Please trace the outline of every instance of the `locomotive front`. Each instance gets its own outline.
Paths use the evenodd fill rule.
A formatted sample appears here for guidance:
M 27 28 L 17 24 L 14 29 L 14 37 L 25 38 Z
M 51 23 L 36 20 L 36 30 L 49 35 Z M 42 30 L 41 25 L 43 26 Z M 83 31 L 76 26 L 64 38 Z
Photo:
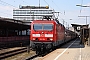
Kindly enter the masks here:
M 32 42 L 32 46 L 31 44 L 32 48 L 34 48 L 36 51 L 37 53 L 39 50 L 39 53 L 44 50 L 46 50 L 51 48 L 52 46 L 53 41 L 54 42 L 56 37 L 55 36 L 55 29 L 56 31 L 55 26 L 55 22 L 53 20 L 51 21 L 52 20 L 48 21 L 49 20 L 46 21 L 42 20 L 40 21 L 36 20 L 38 21 L 33 21 L 31 24 L 31 34 L 30 39 Z M 41 50 L 42 48 L 43 50 Z

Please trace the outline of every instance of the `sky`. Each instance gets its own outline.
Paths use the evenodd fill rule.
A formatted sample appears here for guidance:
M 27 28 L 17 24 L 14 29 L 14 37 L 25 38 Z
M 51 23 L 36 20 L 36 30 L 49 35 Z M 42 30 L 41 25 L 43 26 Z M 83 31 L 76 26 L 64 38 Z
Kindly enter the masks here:
M 64 24 L 65 25 L 69 25 L 70 26 L 72 24 L 86 24 L 86 18 L 84 17 L 77 17 L 80 16 L 90 16 L 90 7 L 85 7 L 75 6 L 79 4 L 80 6 L 80 4 L 85 5 L 86 5 L 90 6 L 90 0 L 4 0 L 0 0 L 0 17 L 13 18 L 13 9 L 18 9 L 20 4 L 21 5 L 24 6 L 22 5 L 27 6 L 28 4 L 28 6 L 32 5 L 30 6 L 39 6 L 39 1 L 40 1 L 40 5 L 43 6 L 47 6 L 47 5 L 51 8 L 49 9 L 54 9 L 55 11 L 60 12 L 58 17 L 60 22 L 63 23 L 63 19 L 65 21 Z M 90 24 L 90 20 L 89 22 L 90 18 L 90 17 L 87 17 L 87 24 Z

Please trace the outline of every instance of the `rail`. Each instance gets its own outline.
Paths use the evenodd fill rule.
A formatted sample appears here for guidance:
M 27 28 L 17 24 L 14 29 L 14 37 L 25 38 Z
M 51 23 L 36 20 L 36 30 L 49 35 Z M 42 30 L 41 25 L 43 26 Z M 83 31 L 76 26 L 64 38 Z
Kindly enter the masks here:
M 12 56 L 18 54 L 22 53 L 27 51 L 27 48 L 22 48 L 20 49 L 16 49 L 11 51 L 0 53 L 0 59 L 4 59 Z

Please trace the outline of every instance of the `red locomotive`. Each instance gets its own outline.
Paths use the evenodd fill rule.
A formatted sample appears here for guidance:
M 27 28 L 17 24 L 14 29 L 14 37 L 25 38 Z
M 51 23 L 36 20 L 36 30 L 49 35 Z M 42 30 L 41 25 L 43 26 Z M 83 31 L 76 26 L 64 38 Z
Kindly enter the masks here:
M 63 25 L 60 23 L 59 22 L 56 18 L 55 20 L 53 19 L 46 18 L 46 20 L 42 19 L 44 20 L 34 20 L 31 24 L 31 32 L 30 39 L 32 43 L 31 46 L 34 50 L 35 49 L 37 54 L 41 54 L 47 50 L 54 49 L 52 48 L 66 42 L 67 41 L 76 37 L 75 35 L 77 35 L 75 33 L 66 29 L 65 29 L 64 25 Z

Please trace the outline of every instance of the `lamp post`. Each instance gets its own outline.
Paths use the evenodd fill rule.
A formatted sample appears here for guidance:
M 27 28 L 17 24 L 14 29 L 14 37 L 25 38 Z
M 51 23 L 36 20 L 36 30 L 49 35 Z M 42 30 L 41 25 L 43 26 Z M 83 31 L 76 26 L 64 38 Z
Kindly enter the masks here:
M 87 24 L 87 17 L 90 17 L 90 16 L 77 16 L 80 17 L 86 17 L 86 26 Z
M 75 6 L 86 7 L 90 7 L 90 6 L 86 5 L 77 5 Z M 86 17 L 86 26 L 87 24 L 87 17 L 90 17 L 90 16 L 77 16 L 80 17 Z
M 75 6 L 86 7 L 90 7 L 90 6 L 86 5 L 77 5 Z
M 65 22 L 63 18 L 63 26 Z
M 39 1 L 39 8 L 40 6 L 40 0 Z

